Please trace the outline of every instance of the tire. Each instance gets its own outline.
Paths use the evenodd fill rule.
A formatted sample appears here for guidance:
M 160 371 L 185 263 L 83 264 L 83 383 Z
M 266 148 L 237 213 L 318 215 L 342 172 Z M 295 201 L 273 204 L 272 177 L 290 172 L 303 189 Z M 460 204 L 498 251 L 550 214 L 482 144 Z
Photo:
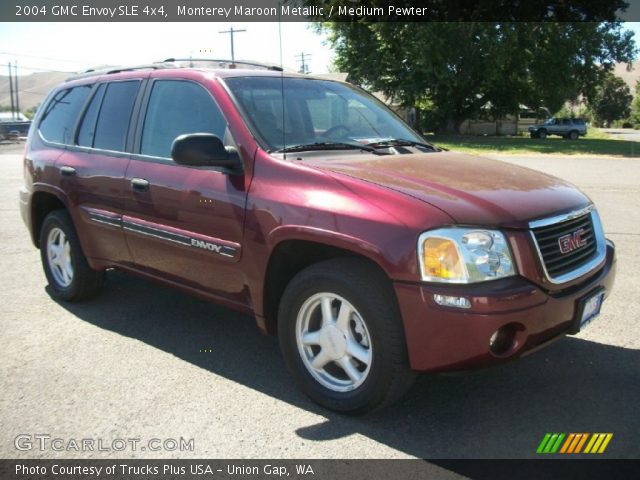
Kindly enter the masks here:
M 570 139 L 571 140 L 577 140 L 579 137 L 579 132 L 575 130 L 573 130 L 569 132 L 566 138 Z
M 415 375 L 409 367 L 405 338 L 399 308 L 389 281 L 379 269 L 363 260 L 352 258 L 341 258 L 314 264 L 297 274 L 287 286 L 280 303 L 278 318 L 278 329 L 280 345 L 286 365 L 299 387 L 314 401 L 324 407 L 337 412 L 355 415 L 361 415 L 391 404 L 401 398 L 412 385 Z M 318 369 L 310 365 L 317 360 Z
M 531 132 L 530 135 L 531 138 L 538 138 L 538 133 L 536 132 Z
M 57 210 L 48 214 L 43 223 L 40 233 L 40 249 L 43 268 L 54 298 L 64 301 L 77 301 L 88 298 L 96 294 L 102 285 L 104 275 L 102 271 L 93 270 L 89 265 L 83 253 L 74 227 L 71 218 L 66 210 Z
M 545 140 L 548 134 L 548 133 L 546 130 L 542 129 L 543 130 L 539 130 L 537 134 L 538 138 Z

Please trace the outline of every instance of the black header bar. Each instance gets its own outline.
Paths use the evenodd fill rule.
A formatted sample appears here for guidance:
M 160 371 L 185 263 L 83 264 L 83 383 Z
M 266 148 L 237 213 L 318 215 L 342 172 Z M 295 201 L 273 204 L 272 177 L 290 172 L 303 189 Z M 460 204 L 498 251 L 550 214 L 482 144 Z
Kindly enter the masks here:
M 512 21 L 530 22 L 551 21 L 573 22 L 628 21 L 640 20 L 640 2 L 632 0 L 532 0 L 520 1 L 508 0 L 370 0 L 366 1 L 338 0 L 223 0 L 135 0 L 126 2 L 122 0 L 3 0 L 0 4 L 0 21 L 7 22 L 234 22 L 284 22 L 330 21 L 423 22 L 440 21 L 444 22 L 467 21 L 493 22 Z

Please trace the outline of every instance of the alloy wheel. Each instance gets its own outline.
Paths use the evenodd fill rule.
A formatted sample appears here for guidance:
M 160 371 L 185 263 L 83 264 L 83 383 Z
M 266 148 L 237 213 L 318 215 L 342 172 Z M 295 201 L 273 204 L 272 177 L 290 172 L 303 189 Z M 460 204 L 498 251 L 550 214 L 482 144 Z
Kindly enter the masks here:
M 63 230 L 57 227 L 51 229 L 47 238 L 47 258 L 50 270 L 56 282 L 61 287 L 65 288 L 70 286 L 73 280 L 74 273 L 71 258 L 71 246 L 69 241 Z
M 341 296 L 323 291 L 312 296 L 305 301 L 298 313 L 296 323 L 296 337 L 298 350 L 306 368 L 317 381 L 328 389 L 338 392 L 346 392 L 354 390 L 364 383 L 370 372 L 373 356 L 373 347 L 368 329 L 364 320 L 354 306 Z

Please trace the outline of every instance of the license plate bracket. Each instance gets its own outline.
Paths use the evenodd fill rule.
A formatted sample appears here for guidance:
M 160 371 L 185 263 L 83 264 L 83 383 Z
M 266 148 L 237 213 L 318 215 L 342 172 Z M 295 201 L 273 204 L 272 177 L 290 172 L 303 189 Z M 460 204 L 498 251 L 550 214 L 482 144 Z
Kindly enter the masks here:
M 575 334 L 582 330 L 584 328 L 595 318 L 599 315 L 604 300 L 605 292 L 604 288 L 600 288 L 579 300 L 573 327 L 570 333 Z

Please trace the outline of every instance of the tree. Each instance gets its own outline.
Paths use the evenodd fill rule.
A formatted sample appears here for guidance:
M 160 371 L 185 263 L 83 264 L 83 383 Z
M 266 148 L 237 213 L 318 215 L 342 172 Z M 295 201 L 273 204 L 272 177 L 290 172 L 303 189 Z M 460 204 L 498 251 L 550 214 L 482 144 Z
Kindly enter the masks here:
M 40 103 L 36 105 L 31 107 L 24 111 L 24 115 L 31 120 L 32 119 L 34 118 L 36 112 L 39 107 Z
M 631 61 L 636 51 L 632 32 L 623 31 L 618 21 L 598 22 L 505 22 L 431 22 L 427 23 L 337 22 L 323 25 L 336 52 L 335 64 L 339 70 L 349 72 L 351 81 L 370 89 L 380 91 L 408 106 L 427 103 L 433 105 L 432 118 L 446 131 L 457 131 L 464 120 L 486 111 L 495 116 L 518 112 L 521 103 L 533 109 L 544 107 L 556 112 L 566 101 L 582 95 L 587 98 L 594 97 L 598 87 L 617 61 Z
M 640 81 L 637 80 L 635 90 L 635 97 L 632 103 L 631 108 L 630 120 L 633 125 L 640 125 Z
M 633 98 L 627 85 L 624 80 L 611 73 L 607 73 L 602 84 L 597 90 L 596 94 L 590 102 L 596 117 L 598 124 L 602 126 L 610 127 L 612 122 L 629 116 L 631 109 L 631 102 Z

